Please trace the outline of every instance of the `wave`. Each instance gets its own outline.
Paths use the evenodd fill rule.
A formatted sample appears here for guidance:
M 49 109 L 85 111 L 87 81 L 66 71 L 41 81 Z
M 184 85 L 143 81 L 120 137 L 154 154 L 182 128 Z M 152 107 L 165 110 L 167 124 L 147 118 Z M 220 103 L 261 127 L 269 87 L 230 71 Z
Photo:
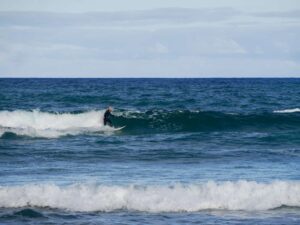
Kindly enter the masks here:
M 191 184 L 187 185 L 177 184 L 170 186 L 137 186 L 133 185 L 129 186 L 110 186 L 90 184 L 75 184 L 67 186 L 58 186 L 54 184 L 35 184 L 19 186 L 0 186 L 0 207 L 6 208 L 27 207 L 45 207 L 84 212 L 98 211 L 109 212 L 120 210 L 151 212 L 193 212 L 210 209 L 225 210 L 239 210 L 252 211 L 276 209 L 283 206 L 288 207 L 300 207 L 300 181 L 274 181 L 270 183 L 259 183 L 252 181 L 242 181 L 218 183 L 210 181 L 202 184 Z
M 294 109 L 289 109 L 279 110 L 275 110 L 274 113 L 291 113 L 300 112 L 300 108 L 292 108 Z
M 263 113 L 257 114 L 233 114 L 211 111 L 182 111 L 178 110 L 172 111 L 149 110 L 144 112 L 120 111 L 114 112 L 114 116 L 113 121 L 116 126 L 126 126 L 125 132 L 137 134 L 144 133 L 178 132 L 227 131 L 260 131 L 268 129 L 278 129 L 280 130 L 288 128 L 298 129 L 300 126 L 300 114 L 294 114 Z M 103 118 L 104 110 L 95 110 L 78 113 L 59 113 L 41 112 L 37 110 L 29 111 L 19 110 L 13 111 L 0 111 L 0 136 L 9 133 L 34 137 L 41 137 L 54 138 L 66 135 L 76 135 L 86 133 L 113 131 L 113 129 L 103 125 Z
M 121 124 L 126 124 L 126 131 L 132 131 L 139 130 L 139 132 L 143 131 L 148 132 L 187 132 L 232 131 L 259 131 L 271 129 L 271 130 L 278 129 L 278 130 L 294 128 L 298 129 L 300 126 L 300 114 L 278 114 L 269 112 L 244 114 L 240 113 L 228 113 L 212 111 L 192 111 L 186 110 L 182 111 L 178 110 L 172 111 L 154 111 L 138 112 L 121 112 L 115 119 L 115 121 Z
M 60 136 L 69 135 L 76 135 L 84 133 L 94 132 L 109 131 L 113 131 L 108 127 L 103 125 L 103 120 L 104 110 L 100 111 L 90 111 L 82 113 L 57 113 L 41 112 L 38 110 L 29 111 L 21 110 L 17 110 L 13 111 L 0 111 L 0 137 L 8 133 L 12 133 L 18 135 L 22 135 L 34 137 L 38 137 L 55 138 Z

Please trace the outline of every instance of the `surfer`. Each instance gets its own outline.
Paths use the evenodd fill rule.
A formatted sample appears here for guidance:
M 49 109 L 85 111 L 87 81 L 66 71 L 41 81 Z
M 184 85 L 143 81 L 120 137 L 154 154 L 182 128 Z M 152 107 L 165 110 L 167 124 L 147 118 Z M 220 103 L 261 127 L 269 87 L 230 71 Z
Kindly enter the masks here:
M 113 109 L 110 105 L 105 112 L 104 115 L 104 125 L 108 125 L 112 127 L 113 125 L 111 119 L 110 121 L 111 114 L 112 116 L 111 111 L 112 113 Z

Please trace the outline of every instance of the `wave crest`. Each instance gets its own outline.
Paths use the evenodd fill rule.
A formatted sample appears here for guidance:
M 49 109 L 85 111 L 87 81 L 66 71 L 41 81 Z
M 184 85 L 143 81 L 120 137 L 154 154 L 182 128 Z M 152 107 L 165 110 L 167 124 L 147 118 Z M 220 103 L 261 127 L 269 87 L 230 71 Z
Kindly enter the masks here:
M 128 210 L 150 212 L 194 212 L 209 209 L 236 210 L 265 210 L 274 209 L 283 206 L 300 207 L 300 182 L 284 181 L 276 181 L 269 183 L 261 183 L 246 181 L 228 182 L 218 183 L 211 181 L 203 184 L 194 184 L 186 185 L 178 184 L 171 186 L 110 186 L 86 184 L 76 184 L 62 187 L 52 184 L 41 184 L 5 187 L 0 187 L 0 207 L 8 208 L 15 207 L 46 207 L 64 209 L 74 211 L 100 211 L 109 212 L 117 210 Z

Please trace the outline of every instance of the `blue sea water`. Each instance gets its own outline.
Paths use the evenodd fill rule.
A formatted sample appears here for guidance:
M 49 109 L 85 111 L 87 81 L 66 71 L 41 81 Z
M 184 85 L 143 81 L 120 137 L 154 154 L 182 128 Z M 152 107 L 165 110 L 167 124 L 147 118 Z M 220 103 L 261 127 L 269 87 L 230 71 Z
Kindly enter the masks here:
M 300 224 L 300 79 L 0 79 L 0 224 Z M 103 125 L 103 114 L 108 105 L 114 106 L 113 119 L 114 127 L 127 126 L 119 132 Z

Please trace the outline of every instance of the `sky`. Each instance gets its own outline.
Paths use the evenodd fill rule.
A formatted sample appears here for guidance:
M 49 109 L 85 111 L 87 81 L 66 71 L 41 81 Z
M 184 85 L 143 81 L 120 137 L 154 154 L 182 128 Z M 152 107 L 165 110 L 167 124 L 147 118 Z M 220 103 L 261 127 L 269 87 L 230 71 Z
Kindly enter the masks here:
M 300 0 L 254 0 L 250 1 L 236 0 L 114 0 L 106 1 L 98 0 L 0 0 L 0 77 L 300 77 Z

